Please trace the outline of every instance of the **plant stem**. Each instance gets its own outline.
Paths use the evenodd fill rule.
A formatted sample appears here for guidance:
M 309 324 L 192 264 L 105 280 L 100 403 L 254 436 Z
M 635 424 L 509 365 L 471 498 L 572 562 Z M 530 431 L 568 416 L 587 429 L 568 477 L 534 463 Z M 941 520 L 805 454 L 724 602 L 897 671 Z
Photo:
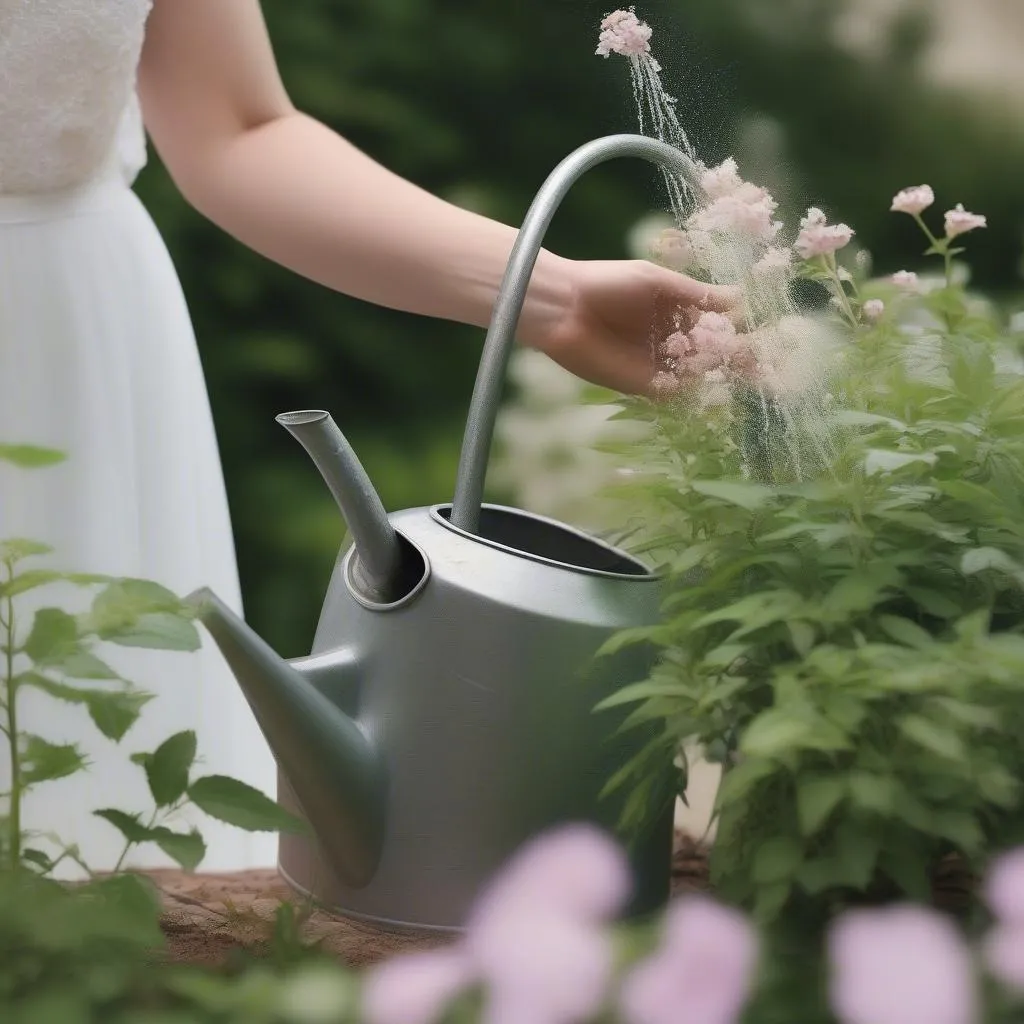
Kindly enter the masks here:
M 127 840 L 116 863 L 111 871 L 114 875 L 120 870 L 126 857 L 132 846 L 136 845 L 135 841 Z M 153 812 L 147 825 L 145 826 L 147 830 L 153 828 L 157 821 L 159 810 Z
M 838 267 L 834 253 L 824 259 L 826 269 L 834 285 L 841 300 L 843 310 L 854 328 L 858 327 L 858 320 L 852 309 L 845 287 L 838 273 Z
M 9 798 L 8 831 L 8 847 L 11 871 L 18 872 L 21 862 L 21 802 L 22 790 L 20 757 L 18 747 L 17 690 L 14 671 L 15 628 L 13 598 L 9 596 L 4 599 L 6 613 L 3 623 L 6 641 L 5 656 L 6 734 L 8 739 L 11 783 Z

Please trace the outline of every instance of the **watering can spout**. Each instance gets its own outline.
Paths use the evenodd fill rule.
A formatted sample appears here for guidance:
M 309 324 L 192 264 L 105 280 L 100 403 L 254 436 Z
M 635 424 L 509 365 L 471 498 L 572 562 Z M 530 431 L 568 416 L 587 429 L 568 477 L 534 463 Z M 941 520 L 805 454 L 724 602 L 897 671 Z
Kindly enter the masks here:
M 353 580 L 366 597 L 379 603 L 389 603 L 401 596 L 402 547 L 379 496 L 353 450 L 331 416 L 323 410 L 304 410 L 280 414 L 276 418 L 304 447 L 318 468 L 337 503 L 352 536 L 357 557 L 353 559 Z
M 385 798 L 382 760 L 358 725 L 309 681 L 296 665 L 283 659 L 212 592 L 204 587 L 186 598 L 219 647 L 239 683 L 282 770 L 314 832 L 340 879 L 355 888 L 369 883 L 376 869 L 384 837 Z M 342 649 L 334 655 L 341 671 L 358 669 L 353 653 Z

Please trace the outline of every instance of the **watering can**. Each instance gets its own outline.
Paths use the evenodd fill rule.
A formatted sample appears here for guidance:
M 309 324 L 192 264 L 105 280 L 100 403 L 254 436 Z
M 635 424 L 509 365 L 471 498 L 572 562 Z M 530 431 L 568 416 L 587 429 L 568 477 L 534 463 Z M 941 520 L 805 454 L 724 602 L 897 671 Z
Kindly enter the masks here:
M 556 168 L 535 198 L 513 248 L 490 324 L 472 399 L 452 503 L 387 513 L 356 456 L 327 412 L 309 409 L 276 417 L 308 451 L 341 510 L 350 532 L 332 574 L 310 656 L 285 661 L 206 588 L 189 597 L 236 676 L 279 763 L 279 803 L 309 823 L 312 835 L 283 835 L 278 867 L 288 885 L 333 913 L 399 928 L 459 930 L 480 890 L 522 843 L 559 823 L 586 821 L 615 832 L 624 798 L 601 796 L 609 777 L 651 738 L 642 728 L 619 733 L 620 713 L 593 709 L 608 694 L 648 676 L 655 652 L 639 644 L 595 660 L 603 641 L 624 629 L 658 622 L 662 589 L 660 579 L 632 556 L 564 524 L 528 512 L 482 502 L 484 478 L 503 381 L 528 283 L 549 222 L 568 189 L 587 169 L 616 156 L 636 156 L 688 178 L 693 167 L 679 150 L 644 136 L 620 135 L 596 140 L 575 151 Z M 635 881 L 630 913 L 643 916 L 663 906 L 669 894 L 674 795 L 671 758 L 666 757 L 648 823 L 641 832 L 624 838 Z

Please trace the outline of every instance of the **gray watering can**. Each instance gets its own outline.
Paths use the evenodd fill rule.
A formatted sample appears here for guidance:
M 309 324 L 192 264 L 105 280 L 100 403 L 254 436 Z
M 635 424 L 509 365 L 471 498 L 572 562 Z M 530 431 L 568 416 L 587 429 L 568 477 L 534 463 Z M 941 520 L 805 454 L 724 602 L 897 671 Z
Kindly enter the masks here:
M 595 704 L 617 689 L 648 676 L 653 651 L 636 646 L 597 660 L 594 653 L 608 637 L 626 628 L 658 622 L 662 594 L 659 579 L 631 556 L 553 519 L 482 502 L 484 478 L 504 376 L 525 294 L 548 224 L 567 190 L 584 171 L 615 156 L 640 156 L 688 179 L 693 165 L 675 148 L 647 137 L 626 135 L 599 139 L 578 149 L 557 167 L 534 199 L 512 251 L 486 340 L 470 409 L 453 503 L 387 513 L 353 451 L 326 411 L 291 412 L 277 417 L 311 455 L 342 511 L 352 540 L 339 553 L 309 657 L 284 661 L 207 589 L 190 596 L 237 678 L 279 763 L 279 801 L 309 822 L 314 837 L 281 836 L 279 867 L 289 885 L 333 912 L 392 926 L 458 930 L 480 889 L 523 842 L 558 823 L 585 820 L 615 831 L 623 799 L 600 796 L 609 777 L 651 737 L 641 729 L 614 735 L 623 718 L 616 712 L 594 713 Z M 668 899 L 674 803 L 671 761 L 666 757 L 658 802 L 643 833 L 626 838 L 635 875 L 633 914 L 653 912 Z

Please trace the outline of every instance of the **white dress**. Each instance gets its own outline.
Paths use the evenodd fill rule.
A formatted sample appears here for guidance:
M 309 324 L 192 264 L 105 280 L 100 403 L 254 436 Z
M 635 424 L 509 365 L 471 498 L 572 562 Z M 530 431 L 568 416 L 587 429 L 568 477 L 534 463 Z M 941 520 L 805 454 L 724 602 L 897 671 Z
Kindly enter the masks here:
M 0 462 L 0 539 L 28 536 L 56 549 L 37 566 L 156 580 L 181 595 L 206 584 L 238 611 L 241 605 L 229 515 L 214 431 L 196 343 L 178 279 L 156 228 L 130 188 L 147 155 L 134 83 L 151 0 L 0 0 L 0 442 L 48 446 L 66 451 L 70 459 L 57 467 L 24 471 Z M 77 743 L 91 763 L 87 773 L 40 785 L 25 798 L 24 828 L 61 833 L 94 869 L 111 868 L 123 846 L 120 834 L 90 812 L 103 806 L 148 814 L 152 806 L 143 772 L 128 759 L 186 728 L 197 732 L 202 774 L 229 774 L 271 795 L 276 791 L 276 766 L 248 706 L 211 639 L 196 654 L 105 647 L 98 653 L 156 698 L 119 746 L 101 737 L 84 710 L 26 690 L 19 701 L 19 729 L 58 743 Z M 206 871 L 272 866 L 276 859 L 276 835 L 245 833 L 196 813 L 192 817 L 207 841 Z M 80 611 L 92 595 L 71 588 L 32 592 L 19 599 L 22 634 L 41 603 Z M 156 847 L 143 847 L 127 863 L 138 867 L 171 864 Z M 8 748 L 0 735 L 0 792 L 10 788 Z

